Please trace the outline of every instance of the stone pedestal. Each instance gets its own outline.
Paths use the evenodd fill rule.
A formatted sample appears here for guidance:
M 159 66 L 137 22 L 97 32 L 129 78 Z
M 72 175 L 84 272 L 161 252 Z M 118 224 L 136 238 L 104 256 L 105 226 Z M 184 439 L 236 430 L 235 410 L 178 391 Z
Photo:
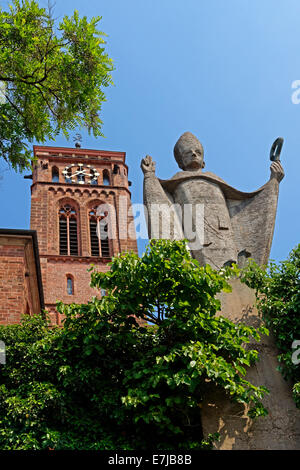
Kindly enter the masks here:
M 259 351 L 259 361 L 247 372 L 247 379 L 255 385 L 263 385 L 271 392 L 264 398 L 264 404 L 269 413 L 267 417 L 262 417 L 252 420 L 247 416 L 247 407 L 231 402 L 222 390 L 212 385 L 202 408 L 202 425 L 205 438 L 209 433 L 219 432 L 221 437 L 220 442 L 215 445 L 215 449 L 226 450 L 272 450 L 279 449 L 285 450 L 300 449 L 300 410 L 296 408 L 291 391 L 291 384 L 285 381 L 277 368 L 278 364 L 277 357 L 278 352 L 272 335 L 262 337 L 260 344 L 255 342 L 248 346 Z M 221 314 L 235 322 L 240 322 L 257 327 L 261 322 L 255 304 L 255 296 L 254 291 L 236 279 L 231 281 L 232 293 L 221 293 L 220 298 L 222 305 Z

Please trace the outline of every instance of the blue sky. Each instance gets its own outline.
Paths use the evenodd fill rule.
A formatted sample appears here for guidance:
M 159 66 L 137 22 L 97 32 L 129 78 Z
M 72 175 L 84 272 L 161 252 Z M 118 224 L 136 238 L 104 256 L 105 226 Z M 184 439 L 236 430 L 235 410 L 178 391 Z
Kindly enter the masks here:
M 140 159 L 149 153 L 157 163 L 157 175 L 165 180 L 179 170 L 173 157 L 173 147 L 179 136 L 186 131 L 192 131 L 201 141 L 205 150 L 206 171 L 212 171 L 240 191 L 253 191 L 269 180 L 269 151 L 274 139 L 281 135 L 285 140 L 281 158 L 286 174 L 280 186 L 279 202 L 271 257 L 277 261 L 286 258 L 291 249 L 299 242 L 300 223 L 299 212 L 300 188 L 300 104 L 292 104 L 292 82 L 300 79 L 300 2 L 296 0 L 185 0 L 87 0 L 56 0 L 55 17 L 70 16 L 75 8 L 82 15 L 103 17 L 99 28 L 107 34 L 107 53 L 114 59 L 115 70 L 113 74 L 114 86 L 106 90 L 107 100 L 102 111 L 104 138 L 95 139 L 83 133 L 83 147 L 127 152 L 133 202 L 142 202 L 143 175 L 140 169 Z M 0 228 L 29 228 L 30 208 L 30 181 L 1 165 L 0 198 L 1 202 Z M 73 141 L 58 137 L 56 146 L 73 146 Z M 146 244 L 140 241 L 140 253 Z M 46 6 L 47 2 L 42 0 L 39 5 Z

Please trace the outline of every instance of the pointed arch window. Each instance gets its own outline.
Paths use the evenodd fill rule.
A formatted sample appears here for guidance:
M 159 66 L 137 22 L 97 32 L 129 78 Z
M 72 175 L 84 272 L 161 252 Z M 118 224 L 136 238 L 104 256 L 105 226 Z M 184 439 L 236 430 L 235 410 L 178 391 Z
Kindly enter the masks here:
M 108 225 L 106 220 L 107 213 L 103 213 L 99 215 L 97 212 L 97 208 L 93 208 L 89 213 L 90 240 L 91 252 L 91 256 L 103 257 L 110 258 L 110 245 L 108 235 Z
M 52 169 L 52 182 L 59 182 L 59 172 L 58 168 L 54 166 Z
M 69 184 L 72 183 L 72 170 L 70 166 L 68 169 L 63 172 L 63 173 L 65 176 L 65 183 Z
M 116 165 L 115 163 L 113 170 L 113 174 L 120 174 L 120 169 L 119 165 Z
M 78 256 L 78 231 L 77 214 L 75 208 L 69 205 L 65 205 L 59 209 L 59 235 L 60 251 L 60 255 Z
M 103 170 L 103 185 L 109 186 L 110 184 L 110 180 L 109 171 L 107 170 Z
M 97 185 L 98 183 L 98 177 L 99 173 L 96 170 L 92 169 L 90 171 L 90 184 L 93 185 Z

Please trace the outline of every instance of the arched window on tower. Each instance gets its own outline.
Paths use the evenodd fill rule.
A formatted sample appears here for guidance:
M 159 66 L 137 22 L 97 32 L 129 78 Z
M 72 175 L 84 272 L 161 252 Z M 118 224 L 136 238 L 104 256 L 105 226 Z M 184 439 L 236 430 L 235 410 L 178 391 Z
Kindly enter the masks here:
M 72 276 L 68 275 L 67 276 L 67 294 L 69 295 L 73 295 L 74 293 L 74 282 Z
M 73 169 L 69 168 L 63 172 L 65 176 L 65 183 L 69 184 L 72 183 L 72 170 Z
M 98 177 L 99 173 L 96 170 L 92 169 L 90 171 L 90 184 L 93 185 L 97 185 L 98 183 Z
M 119 166 L 115 164 L 113 170 L 113 174 L 120 174 L 120 167 Z
M 52 182 L 59 182 L 59 172 L 58 168 L 54 166 L 52 169 Z
M 59 235 L 60 251 L 60 255 L 78 256 L 78 233 L 77 214 L 75 208 L 69 205 L 65 205 L 59 209 Z
M 108 226 L 105 213 L 101 214 L 97 213 L 97 208 L 93 208 L 89 213 L 90 240 L 91 252 L 91 256 L 104 257 L 110 257 L 110 247 L 108 235 Z
M 109 186 L 110 184 L 110 180 L 109 171 L 105 169 L 104 171 L 103 169 L 103 185 L 105 185 Z

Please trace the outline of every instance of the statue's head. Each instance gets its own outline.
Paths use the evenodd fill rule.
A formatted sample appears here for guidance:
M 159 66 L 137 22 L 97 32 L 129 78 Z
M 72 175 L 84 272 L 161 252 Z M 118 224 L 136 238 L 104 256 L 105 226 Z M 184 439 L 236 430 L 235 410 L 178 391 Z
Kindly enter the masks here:
M 205 165 L 203 160 L 204 156 L 204 151 L 201 143 L 193 134 L 189 132 L 185 132 L 179 139 L 175 145 L 174 150 L 174 155 L 179 167 L 184 170 L 195 170 L 204 168 Z

